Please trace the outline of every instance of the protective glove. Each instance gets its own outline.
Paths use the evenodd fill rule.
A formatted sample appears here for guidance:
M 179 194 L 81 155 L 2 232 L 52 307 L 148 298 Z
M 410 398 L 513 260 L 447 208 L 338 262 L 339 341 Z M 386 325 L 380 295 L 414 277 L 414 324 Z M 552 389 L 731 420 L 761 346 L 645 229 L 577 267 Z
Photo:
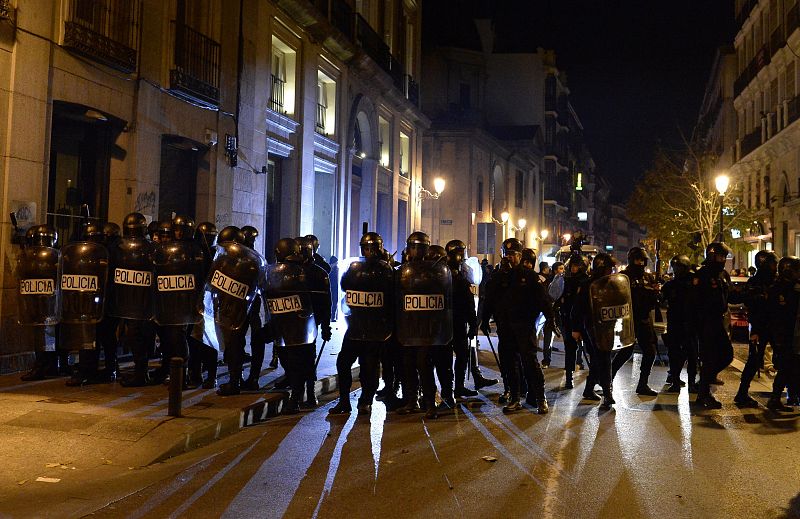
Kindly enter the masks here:
M 323 324 L 321 327 L 321 336 L 323 340 L 327 342 L 331 340 L 332 336 L 332 332 L 331 328 L 329 324 Z

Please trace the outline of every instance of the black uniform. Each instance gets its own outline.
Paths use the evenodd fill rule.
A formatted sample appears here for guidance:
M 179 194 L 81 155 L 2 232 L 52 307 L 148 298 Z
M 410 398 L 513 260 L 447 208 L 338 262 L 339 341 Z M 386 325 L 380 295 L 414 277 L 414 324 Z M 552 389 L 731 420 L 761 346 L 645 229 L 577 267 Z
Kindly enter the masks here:
M 652 274 L 645 272 L 644 267 L 631 264 L 621 273 L 628 277 L 631 285 L 632 310 L 637 343 L 642 351 L 642 357 L 637 392 L 644 392 L 649 395 L 655 393 L 647 387 L 649 377 L 657 351 L 657 338 L 651 318 L 651 311 L 657 308 L 659 295 L 658 289 L 654 288 L 655 280 Z M 612 366 L 612 382 L 618 370 L 631 358 L 634 348 L 624 348 L 614 355 Z
M 573 308 L 576 303 L 578 288 L 590 278 L 584 271 L 577 274 L 564 277 L 564 290 L 559 302 L 559 308 L 562 326 L 562 332 L 565 348 L 565 383 L 568 388 L 572 388 L 572 378 L 574 369 L 577 363 L 582 365 L 578 356 L 579 345 L 572 335 L 572 331 L 580 331 L 580 325 L 572 322 L 572 314 Z
M 545 402 L 544 376 L 536 355 L 536 337 L 535 322 L 541 312 L 547 320 L 553 320 L 553 310 L 543 286 L 539 282 L 538 275 L 534 270 L 519 265 L 509 269 L 496 269 L 487 285 L 487 292 L 481 321 L 487 324 L 492 316 L 497 324 L 498 344 L 499 353 L 504 375 L 508 380 L 511 402 L 518 402 L 520 397 L 520 367 L 524 374 L 528 387 L 528 403 Z
M 696 333 L 693 325 L 694 317 L 691 307 L 691 299 L 693 292 L 692 282 L 693 276 L 688 271 L 685 275 L 677 276 L 665 284 L 662 289 L 662 296 L 667 305 L 667 332 L 664 336 L 670 361 L 670 372 L 677 390 L 680 386 L 679 377 L 685 363 L 686 365 L 690 392 L 697 392 L 697 386 L 696 378 L 697 372 L 697 360 L 698 354 Z
M 777 372 L 773 384 L 773 391 L 768 405 L 769 409 L 791 411 L 791 407 L 785 407 L 780 401 L 784 388 L 788 386 L 790 395 L 800 394 L 800 342 L 797 335 L 800 324 L 800 283 L 794 280 L 789 280 L 782 277 L 769 288 L 767 301 L 768 317 L 767 323 L 772 332 L 773 348 L 774 352 L 773 359 Z
M 728 295 L 730 284 L 730 277 L 724 269 L 724 265 L 707 260 L 696 274 L 692 282 L 695 292 L 693 299 L 695 303 L 694 311 L 697 318 L 697 329 L 699 340 L 699 356 L 701 364 L 699 391 L 699 400 L 705 405 L 708 401 L 710 407 L 718 407 L 719 403 L 714 400 L 710 392 L 710 386 L 720 372 L 731 363 L 733 356 L 733 347 L 725 327 L 724 318 L 728 308 Z
M 750 398 L 744 398 L 757 371 L 763 367 L 765 349 L 768 343 L 773 343 L 771 338 L 772 332 L 770 325 L 770 311 L 767 304 L 769 292 L 776 280 L 777 274 L 769 268 L 760 268 L 754 277 L 749 278 L 745 286 L 743 297 L 747 310 L 751 336 L 757 336 L 757 340 L 750 340 L 748 357 L 742 372 L 739 390 L 737 396 L 737 400 L 750 400 Z
M 464 393 L 464 387 L 470 352 L 469 341 L 476 336 L 477 324 L 474 296 L 472 292 L 472 280 L 468 278 L 468 273 L 464 269 L 463 265 L 459 264 L 451 267 L 453 278 L 453 339 L 451 343 L 452 350 L 455 354 L 454 375 L 456 397 Z

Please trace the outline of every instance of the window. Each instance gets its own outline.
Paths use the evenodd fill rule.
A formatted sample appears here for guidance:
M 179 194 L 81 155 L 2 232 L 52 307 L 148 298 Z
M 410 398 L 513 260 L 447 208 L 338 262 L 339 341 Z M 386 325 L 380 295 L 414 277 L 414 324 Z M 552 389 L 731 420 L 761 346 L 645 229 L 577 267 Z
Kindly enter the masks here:
M 391 155 L 390 151 L 391 145 L 391 132 L 389 122 L 380 116 L 378 119 L 379 123 L 379 135 L 380 157 L 380 164 L 385 168 L 391 168 Z
M 409 136 L 401 132 L 400 137 L 400 142 L 401 146 L 400 153 L 400 170 L 401 168 L 400 174 L 406 177 L 410 177 L 410 140 Z
M 795 82 L 796 84 L 795 75 L 795 62 L 793 61 L 787 65 L 786 70 L 786 98 L 790 100 L 795 97 Z
M 515 197 L 515 206 L 522 209 L 524 200 L 524 172 L 518 171 L 516 174 Z
M 317 108 L 316 113 L 315 128 L 317 132 L 327 135 L 335 135 L 335 126 L 336 83 L 328 75 L 318 70 L 317 99 Z
M 296 52 L 282 41 L 272 36 L 271 75 L 270 109 L 281 114 L 295 114 L 295 78 Z
M 548 115 L 545 122 L 545 141 L 546 145 L 551 146 L 553 145 L 555 138 L 555 118 Z
M 477 185 L 477 195 L 476 212 L 482 212 L 483 210 L 484 188 L 484 184 L 482 179 L 479 179 Z
M 465 83 L 461 83 L 459 90 L 459 107 L 465 110 L 470 108 L 471 104 L 471 96 L 470 85 Z

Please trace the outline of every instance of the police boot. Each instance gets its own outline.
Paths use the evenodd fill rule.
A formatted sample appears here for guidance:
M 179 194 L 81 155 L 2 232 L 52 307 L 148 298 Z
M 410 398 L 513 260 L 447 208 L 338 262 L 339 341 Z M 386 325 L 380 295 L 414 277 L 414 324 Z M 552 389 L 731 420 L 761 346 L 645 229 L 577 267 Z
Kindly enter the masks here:
M 600 401 L 601 397 L 594 391 L 595 382 L 591 374 L 586 380 L 585 388 L 583 392 L 583 399 L 594 401 Z M 608 391 L 609 397 L 611 392 Z
M 538 414 L 547 414 L 549 410 L 549 405 L 547 399 L 543 397 L 543 398 L 539 399 L 537 403 L 537 410 Z
M 656 391 L 649 387 L 648 383 L 649 373 L 640 373 L 638 384 L 636 389 L 636 393 L 641 396 L 657 396 L 658 393 Z
M 611 409 L 612 405 L 615 404 L 615 400 L 614 400 L 612 395 L 612 391 L 608 390 L 607 392 L 604 388 L 604 392 L 602 402 L 600 406 L 601 409 L 607 410 Z
M 696 402 L 700 405 L 708 409 L 722 409 L 722 404 L 710 393 L 711 392 L 707 390 L 699 393 Z
M 300 386 L 293 387 L 291 392 L 291 396 L 284 402 L 283 413 L 290 415 L 299 413 L 301 409 L 300 405 L 303 395 L 304 389 L 303 385 L 298 385 Z
M 772 395 L 768 401 L 766 407 L 771 410 L 775 411 L 784 412 L 793 412 L 794 408 L 783 404 L 780 396 Z
M 740 385 L 740 387 L 737 393 L 734 398 L 734 402 L 740 407 L 749 408 L 757 408 L 759 405 L 757 401 L 748 394 L 748 389 Z
M 312 409 L 316 408 L 319 404 L 315 392 L 315 381 L 306 381 L 305 388 L 306 386 L 306 400 L 300 406 L 306 409 Z
M 476 391 L 465 388 L 465 373 L 461 372 L 455 373 L 455 389 L 454 394 L 455 398 L 466 398 L 478 396 L 478 392 Z
M 573 377 L 573 372 L 571 371 L 565 371 L 565 378 L 564 389 L 572 389 L 574 388 Z
M 420 411 L 420 406 L 417 398 L 412 398 L 406 403 L 397 409 L 397 413 L 403 415 L 412 413 L 416 413 Z
M 69 352 L 62 350 L 57 353 L 58 357 L 58 376 L 70 376 L 72 371 L 69 363 Z
M 329 409 L 328 414 L 347 414 L 351 413 L 352 409 L 351 404 L 349 400 L 349 394 L 346 396 L 340 396 L 339 400 L 335 406 Z
M 240 383 L 241 385 L 241 366 L 237 367 L 239 368 L 229 367 L 229 382 L 221 384 L 217 390 L 216 393 L 221 396 L 239 395 L 241 391 Z
M 425 418 L 430 419 L 437 419 L 439 415 L 438 409 L 434 401 L 426 401 L 426 407 Z
M 103 383 L 111 383 L 117 380 L 118 374 L 118 369 L 116 351 L 116 347 L 114 347 L 112 351 L 111 347 L 104 350 L 104 367 L 102 371 L 98 373 L 97 381 Z
M 272 358 L 268 366 L 272 369 L 277 369 L 279 362 L 277 347 L 273 345 L 272 352 Z
M 46 354 L 49 352 L 43 352 L 35 351 L 35 360 L 31 369 L 19 378 L 23 381 L 32 381 L 45 379 L 48 368 L 48 364 Z
M 196 388 L 203 385 L 203 381 L 201 364 L 201 360 L 199 357 L 199 351 L 196 351 L 189 355 L 188 368 L 186 382 L 186 386 L 192 388 Z
M 471 372 L 473 377 L 475 390 L 477 390 L 494 385 L 498 383 L 498 379 L 486 378 L 482 375 L 478 362 L 477 349 L 473 347 L 470 350 L 470 364 L 472 368 Z
M 502 413 L 508 414 L 516 412 L 523 409 L 523 408 L 520 402 L 519 397 L 513 396 L 509 396 L 509 400 L 507 404 L 502 408 Z
M 97 357 L 94 350 L 83 349 L 79 353 L 79 359 L 77 364 L 73 366 L 73 372 L 71 377 L 67 380 L 66 385 L 72 387 L 80 386 L 91 383 L 96 376 L 97 370 Z
M 368 402 L 359 400 L 357 405 L 358 415 L 361 416 L 370 416 L 372 411 L 372 405 Z
M 135 366 L 133 374 L 125 376 L 120 380 L 120 384 L 124 387 L 142 387 L 152 384 L 149 376 L 147 363 L 143 365 L 139 364 Z

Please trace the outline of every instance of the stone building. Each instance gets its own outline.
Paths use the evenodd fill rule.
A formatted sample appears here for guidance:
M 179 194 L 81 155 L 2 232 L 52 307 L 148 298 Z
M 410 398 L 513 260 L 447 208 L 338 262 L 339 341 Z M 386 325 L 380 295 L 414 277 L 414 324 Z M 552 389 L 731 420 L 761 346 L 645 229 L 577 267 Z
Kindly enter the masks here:
M 3 183 L 0 240 L 2 295 L 0 299 L 0 370 L 18 369 L 30 358 L 29 332 L 16 325 L 16 282 L 10 269 L 17 251 L 8 215 L 15 211 L 22 227 L 47 220 L 59 229 L 61 244 L 77 233 L 82 205 L 87 205 L 93 220 L 120 222 L 126 213 L 137 210 L 154 220 L 180 213 L 221 226 L 251 224 L 262 231 L 256 246 L 269 257 L 276 238 L 314 233 L 320 237 L 322 255 L 355 256 L 363 222 L 384 235 L 388 247 L 396 247 L 421 220 L 414 196 L 422 177 L 421 141 L 429 122 L 419 109 L 421 9 L 415 0 L 285 0 L 225 2 L 221 0 L 0 0 L 0 173 Z
M 736 138 L 731 170 L 733 177 L 744 184 L 745 204 L 758 212 L 751 228 L 741 230 L 743 237 L 753 248 L 748 263 L 752 266 L 752 256 L 759 250 L 773 248 L 779 255 L 800 254 L 800 130 L 800 97 L 798 93 L 798 54 L 800 50 L 800 4 L 795 0 L 735 0 L 735 11 L 738 30 L 734 42 L 736 59 L 735 78 L 730 82 L 736 116 Z

